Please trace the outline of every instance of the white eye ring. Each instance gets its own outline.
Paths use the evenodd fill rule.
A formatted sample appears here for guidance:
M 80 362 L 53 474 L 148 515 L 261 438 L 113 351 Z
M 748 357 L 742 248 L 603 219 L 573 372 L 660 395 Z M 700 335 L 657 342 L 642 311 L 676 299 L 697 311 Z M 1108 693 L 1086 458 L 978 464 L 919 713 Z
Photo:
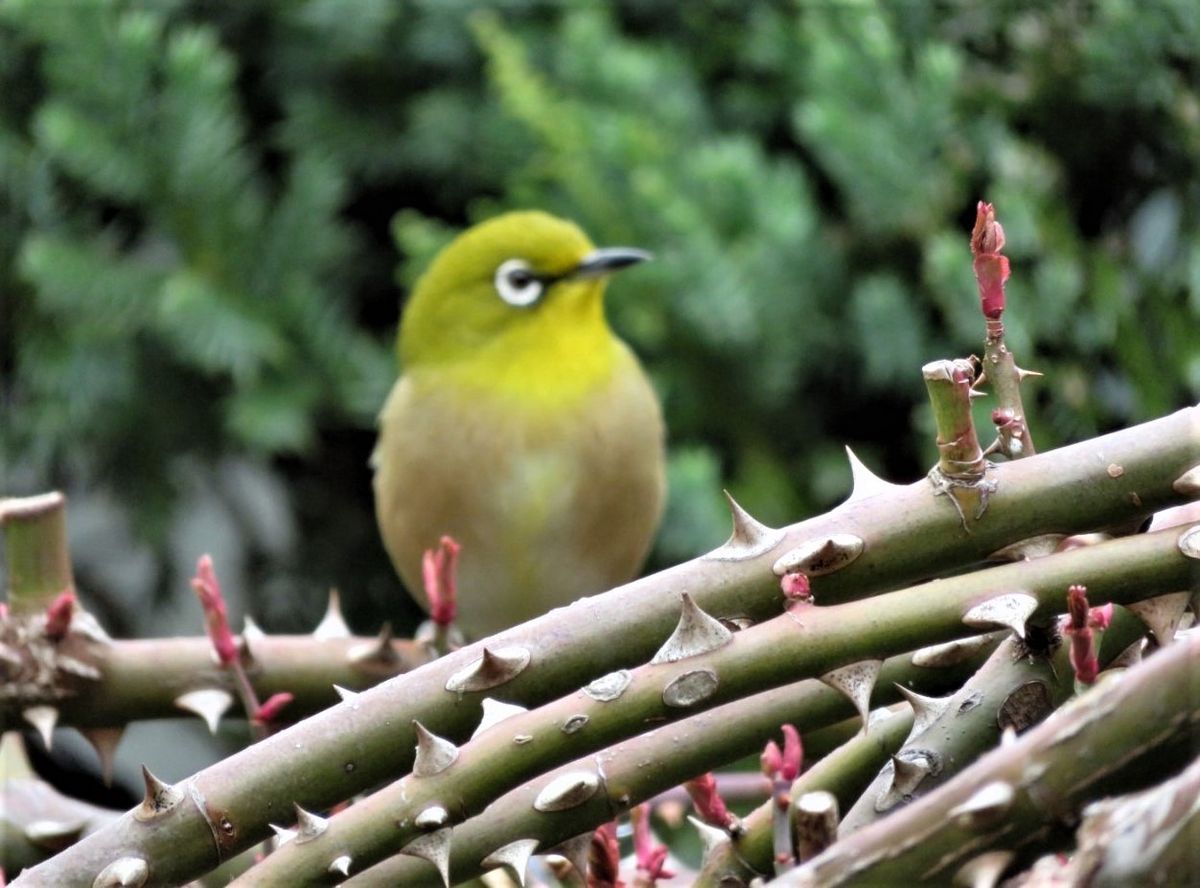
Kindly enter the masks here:
M 500 297 L 508 304 L 519 307 L 528 307 L 539 299 L 544 289 L 543 283 L 522 259 L 511 259 L 502 263 L 497 269 L 494 279 L 494 286 Z

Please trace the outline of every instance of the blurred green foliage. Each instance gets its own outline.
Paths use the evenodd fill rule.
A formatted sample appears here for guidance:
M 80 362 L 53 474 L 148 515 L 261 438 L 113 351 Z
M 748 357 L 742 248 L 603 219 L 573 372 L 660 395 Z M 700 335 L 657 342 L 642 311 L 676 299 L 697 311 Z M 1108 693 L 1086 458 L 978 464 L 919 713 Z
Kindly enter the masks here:
M 649 247 L 658 261 L 619 279 L 609 298 L 612 323 L 645 359 L 664 401 L 672 443 L 671 501 L 654 562 L 659 566 L 716 545 L 728 530 L 721 485 L 766 521 L 790 521 L 834 503 L 849 483 L 843 444 L 895 480 L 915 479 L 933 459 L 919 365 L 981 350 L 982 331 L 966 243 L 977 198 L 994 201 L 1009 238 L 1009 338 L 1022 363 L 1048 374 L 1029 400 L 1035 437 L 1042 449 L 1192 404 L 1200 393 L 1200 22 L 1190 0 L 969 3 L 503 2 L 483 11 L 461 0 L 260 0 L 250 3 L 0 0 L 0 360 L 3 370 L 3 492 L 20 494 L 58 485 L 71 493 L 75 552 L 85 586 L 118 597 L 108 618 L 118 631 L 200 627 L 186 600 L 186 572 L 199 552 L 212 550 L 236 602 L 278 628 L 309 625 L 327 584 L 341 584 L 364 629 L 382 614 L 410 619 L 374 533 L 367 466 L 376 411 L 394 375 L 391 341 L 403 292 L 439 245 L 463 226 L 507 207 L 538 206 L 578 220 L 598 243 Z

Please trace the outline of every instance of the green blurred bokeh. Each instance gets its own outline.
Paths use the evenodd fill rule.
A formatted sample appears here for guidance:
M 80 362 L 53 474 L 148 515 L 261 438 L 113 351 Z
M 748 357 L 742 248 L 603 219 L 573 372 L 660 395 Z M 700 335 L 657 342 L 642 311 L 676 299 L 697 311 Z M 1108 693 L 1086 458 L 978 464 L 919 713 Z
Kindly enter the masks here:
M 613 324 L 645 360 L 665 405 L 671 441 L 670 504 L 653 567 L 714 547 L 728 532 L 722 485 L 766 522 L 792 521 L 832 505 L 849 485 L 844 444 L 894 481 L 918 478 L 934 457 L 919 370 L 925 361 L 980 352 L 982 333 L 967 244 L 976 199 L 994 200 L 1008 236 L 1010 342 L 1022 363 L 1048 375 L 1028 396 L 1034 436 L 1042 450 L 1194 403 L 1200 390 L 1200 22 L 1191 0 L 1040 2 L 510 2 L 491 5 L 383 0 L 261 0 L 247 3 L 0 0 L 0 342 L 3 494 L 62 488 L 70 494 L 73 547 L 82 586 L 115 634 L 201 631 L 186 581 L 197 554 L 212 551 L 235 610 L 279 631 L 310 628 L 331 585 L 340 586 L 357 629 L 415 619 L 375 537 L 367 466 L 375 414 L 396 372 L 391 343 L 404 293 L 434 251 L 459 228 L 508 207 L 541 207 L 578 220 L 598 243 L 642 245 L 658 259 L 615 283 L 608 303 Z

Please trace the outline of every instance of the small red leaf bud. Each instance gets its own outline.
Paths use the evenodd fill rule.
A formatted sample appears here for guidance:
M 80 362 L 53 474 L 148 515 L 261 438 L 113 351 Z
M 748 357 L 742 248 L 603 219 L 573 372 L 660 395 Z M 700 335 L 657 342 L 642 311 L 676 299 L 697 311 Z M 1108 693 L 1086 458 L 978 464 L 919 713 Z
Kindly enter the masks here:
M 294 695 L 288 692 L 278 692 L 272 696 L 258 707 L 251 720 L 259 725 L 267 725 L 275 721 L 284 708 L 294 699 Z
M 795 726 L 790 724 L 783 724 L 782 729 L 784 736 L 784 744 L 782 752 L 782 762 L 781 775 L 784 780 L 792 781 L 799 775 L 803 762 L 803 749 L 799 733 Z
M 1005 308 L 1004 285 L 1010 275 L 1009 260 L 1000 253 L 1005 243 L 1003 228 L 995 219 L 994 207 L 990 204 L 980 201 L 977 206 L 977 217 L 971 238 L 971 249 L 974 257 L 973 264 L 980 295 L 982 312 L 987 319 L 999 319 Z
M 1106 628 L 1111 619 L 1112 604 L 1099 608 L 1090 608 L 1086 594 L 1086 587 L 1079 585 L 1071 585 L 1067 593 L 1068 614 L 1063 619 L 1062 631 L 1070 638 L 1071 643 L 1068 653 L 1070 662 L 1080 683 L 1089 684 L 1094 683 L 1099 671 L 1096 639 L 1093 630 Z
M 215 572 L 211 556 L 207 554 L 200 556 L 197 565 L 196 576 L 190 581 L 204 611 L 206 627 L 219 661 L 224 666 L 236 661 L 238 654 L 237 645 L 229 626 L 225 603 Z
M 707 823 L 725 829 L 730 828 L 734 821 L 719 793 L 714 775 L 709 772 L 686 782 L 684 787 L 701 819 Z
M 782 768 L 783 759 L 781 750 L 774 740 L 770 740 L 765 745 L 763 751 L 760 756 L 760 764 L 763 774 L 769 779 L 773 780 Z
M 424 587 L 430 609 L 431 618 L 436 625 L 447 626 L 454 622 L 457 612 L 457 601 L 456 582 L 457 560 L 461 547 L 451 536 L 442 536 L 436 549 L 426 550 L 422 562 Z
M 66 636 L 72 619 L 76 602 L 76 597 L 73 589 L 65 589 L 47 606 L 44 632 L 47 638 L 53 640 L 59 640 Z

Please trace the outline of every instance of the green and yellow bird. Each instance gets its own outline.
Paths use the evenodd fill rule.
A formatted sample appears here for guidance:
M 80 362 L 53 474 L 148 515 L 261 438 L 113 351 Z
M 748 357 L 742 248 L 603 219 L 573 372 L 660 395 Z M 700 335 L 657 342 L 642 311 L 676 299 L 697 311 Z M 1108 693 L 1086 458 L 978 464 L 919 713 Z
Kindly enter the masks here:
M 381 411 L 379 439 L 373 456 L 376 514 L 385 547 L 410 593 L 421 588 L 421 555 L 447 533 L 462 545 L 459 567 L 459 625 L 471 636 L 479 638 L 634 577 L 644 561 L 661 517 L 664 494 L 664 429 L 658 401 L 636 356 L 608 325 L 603 307 L 607 276 L 649 257 L 644 251 L 627 248 L 596 249 L 577 225 L 539 211 L 511 212 L 472 227 L 442 249 L 416 285 L 402 320 L 398 344 L 403 371 Z

